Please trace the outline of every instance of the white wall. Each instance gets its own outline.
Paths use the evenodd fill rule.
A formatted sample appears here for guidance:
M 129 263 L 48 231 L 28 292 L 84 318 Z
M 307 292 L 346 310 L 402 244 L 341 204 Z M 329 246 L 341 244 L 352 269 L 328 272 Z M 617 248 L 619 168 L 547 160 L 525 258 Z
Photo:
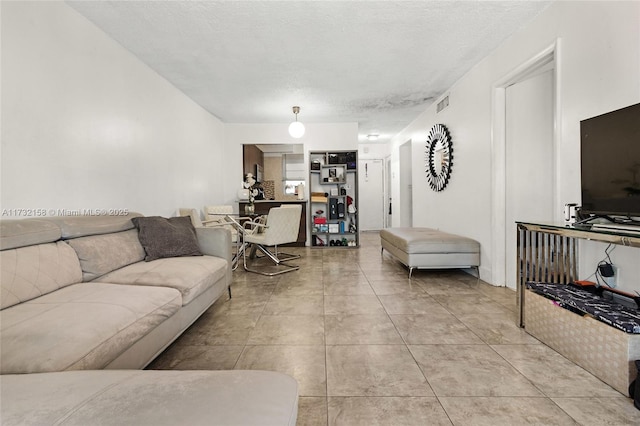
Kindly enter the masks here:
M 124 208 L 150 215 L 172 215 L 178 207 L 200 207 L 222 198 L 225 185 L 224 156 L 220 155 L 224 136 L 224 124 L 201 108 L 71 8 L 62 2 L 2 2 L 2 166 L 1 199 L 2 209 L 44 208 L 48 209 Z
M 389 144 L 369 143 L 360 143 L 358 146 L 358 159 L 384 159 L 390 155 Z
M 555 209 L 560 219 L 563 205 L 580 199 L 579 120 L 640 102 L 640 2 L 596 2 L 556 2 L 526 27 L 478 64 L 449 90 L 450 106 L 439 114 L 435 113 L 435 103 L 391 141 L 392 164 L 397 175 L 399 146 L 411 138 L 413 142 L 413 226 L 428 226 L 475 238 L 481 243 L 481 277 L 493 284 L 492 258 L 494 251 L 492 244 L 492 199 L 491 180 L 494 167 L 492 160 L 492 86 L 517 67 L 559 40 L 560 50 L 558 59 L 559 73 L 558 89 L 559 109 L 557 163 L 557 199 Z M 435 193 L 429 189 L 424 172 L 424 145 L 429 129 L 436 123 L 446 124 L 451 133 L 454 150 L 452 178 L 444 192 Z M 640 249 L 633 252 L 620 248 L 615 250 L 628 276 L 640 276 Z M 587 249 L 583 250 L 582 268 L 592 270 Z M 640 283 L 627 282 L 623 287 L 636 286 L 640 289 Z M 599 260 L 604 253 L 598 248 L 594 248 Z M 394 227 L 401 215 L 394 212 Z M 399 193 L 396 179 L 394 193 Z
M 358 150 L 358 123 L 305 123 L 306 131 L 304 136 L 297 140 L 288 135 L 288 123 L 281 124 L 226 124 L 225 129 L 225 155 L 224 169 L 229 179 L 230 184 L 225 187 L 224 198 L 226 204 L 231 204 L 237 210 L 237 190 L 241 188 L 243 179 L 242 172 L 243 157 L 242 144 L 304 144 L 304 161 L 305 167 L 304 176 L 309 176 L 309 151 L 354 150 Z M 308 184 L 305 189 L 305 198 L 308 198 Z

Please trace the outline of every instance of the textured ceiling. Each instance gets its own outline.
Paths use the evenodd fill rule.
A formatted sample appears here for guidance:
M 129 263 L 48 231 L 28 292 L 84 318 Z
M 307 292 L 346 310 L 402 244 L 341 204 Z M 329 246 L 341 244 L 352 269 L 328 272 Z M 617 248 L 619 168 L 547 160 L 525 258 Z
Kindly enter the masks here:
M 208 111 L 227 123 L 285 123 L 293 120 L 292 105 L 301 105 L 299 120 L 303 122 L 358 122 L 360 138 L 372 133 L 380 134 L 379 142 L 384 142 L 400 131 L 472 67 L 549 5 L 549 1 L 199 1 L 68 1 L 71 6 Z

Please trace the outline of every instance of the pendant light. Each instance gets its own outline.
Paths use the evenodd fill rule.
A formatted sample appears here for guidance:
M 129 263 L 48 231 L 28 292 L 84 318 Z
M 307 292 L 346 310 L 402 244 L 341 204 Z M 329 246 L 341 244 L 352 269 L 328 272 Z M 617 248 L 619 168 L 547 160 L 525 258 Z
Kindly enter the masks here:
M 297 116 L 300 111 L 300 106 L 293 106 L 293 112 L 295 115 L 295 120 L 289 126 L 288 130 L 290 135 L 294 138 L 299 138 L 303 136 L 305 132 L 305 127 L 302 122 L 297 121 Z

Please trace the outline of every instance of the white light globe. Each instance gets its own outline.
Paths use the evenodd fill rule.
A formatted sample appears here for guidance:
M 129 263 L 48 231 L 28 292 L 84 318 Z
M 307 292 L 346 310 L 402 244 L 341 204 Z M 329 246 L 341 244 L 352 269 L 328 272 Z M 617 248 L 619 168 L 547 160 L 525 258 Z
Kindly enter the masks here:
M 302 122 L 294 121 L 289 126 L 288 130 L 290 135 L 294 138 L 299 138 L 303 136 L 305 132 L 305 128 Z

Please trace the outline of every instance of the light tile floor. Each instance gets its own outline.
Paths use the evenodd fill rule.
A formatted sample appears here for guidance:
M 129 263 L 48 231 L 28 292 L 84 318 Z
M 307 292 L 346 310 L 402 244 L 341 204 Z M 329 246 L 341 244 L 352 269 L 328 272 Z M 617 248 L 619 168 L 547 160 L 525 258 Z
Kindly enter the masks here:
M 491 286 L 461 271 L 417 271 L 410 282 L 405 268 L 385 254 L 381 257 L 378 233 L 363 233 L 359 249 L 288 249 L 304 255 L 293 263 L 301 265 L 301 270 L 276 277 L 265 277 L 240 270 L 234 272 L 231 301 L 225 295 L 148 367 L 156 369 L 251 369 L 274 370 L 289 374 L 298 380 L 300 393 L 298 425 L 576 425 L 640 425 L 640 412 L 633 407 L 633 402 L 515 326 L 515 291 Z

